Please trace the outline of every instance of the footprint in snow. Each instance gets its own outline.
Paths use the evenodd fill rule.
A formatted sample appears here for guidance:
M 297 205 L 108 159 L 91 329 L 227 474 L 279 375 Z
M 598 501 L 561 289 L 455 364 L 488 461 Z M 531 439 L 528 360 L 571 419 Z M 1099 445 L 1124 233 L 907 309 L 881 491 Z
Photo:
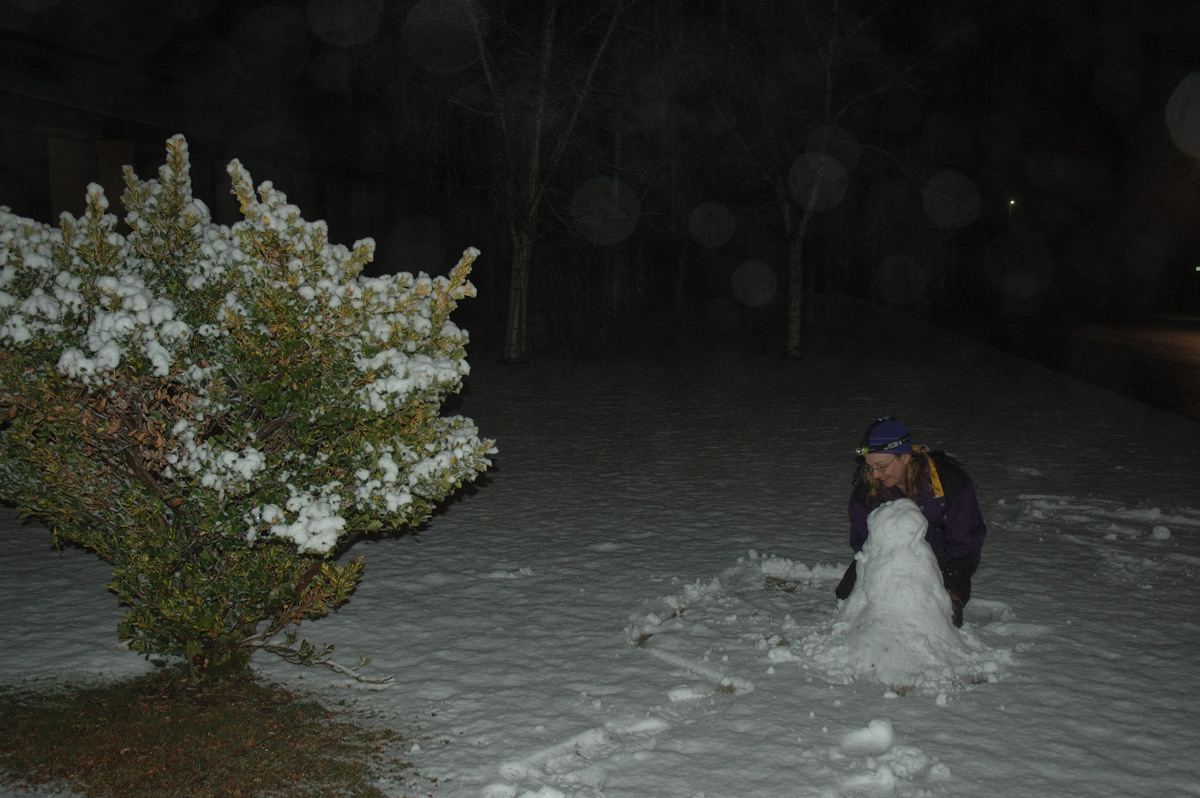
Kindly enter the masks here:
M 587 730 L 524 758 L 507 762 L 499 766 L 500 774 L 509 781 L 527 780 L 543 783 L 549 780 L 552 784 L 602 787 L 605 780 L 609 761 L 652 748 L 657 737 L 669 724 L 657 718 L 643 718 L 623 722 L 613 721 Z M 493 785 L 489 789 L 498 796 L 505 785 Z

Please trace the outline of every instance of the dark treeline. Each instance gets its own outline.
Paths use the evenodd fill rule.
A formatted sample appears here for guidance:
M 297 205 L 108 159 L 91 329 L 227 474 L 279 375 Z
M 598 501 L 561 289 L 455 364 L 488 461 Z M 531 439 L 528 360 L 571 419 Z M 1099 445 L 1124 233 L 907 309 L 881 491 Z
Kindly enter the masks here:
M 509 360 L 548 346 L 595 353 L 625 335 L 648 310 L 701 311 L 713 326 L 765 322 L 778 329 L 779 349 L 798 356 L 816 295 L 862 296 L 1020 346 L 1042 325 L 1111 319 L 1160 307 L 1180 295 L 1195 253 L 1184 224 L 1195 208 L 1184 154 L 1170 149 L 1161 110 L 1185 67 L 1197 21 L 1172 2 L 1141 7 L 1085 2 L 930 2 L 617 0 L 605 3 L 424 1 L 386 15 L 378 35 L 354 54 L 363 76 L 355 105 L 382 109 L 414 173 L 427 174 L 447 227 L 469 219 L 494 257 L 482 281 Z M 1182 208 L 1166 209 L 1153 193 L 1181 197 Z M 1168 186 L 1138 185 L 1155 169 Z
M 619 338 L 648 310 L 702 310 L 718 325 L 733 326 L 750 319 L 778 324 L 780 349 L 798 356 L 815 292 L 872 296 L 927 311 L 954 300 L 958 233 L 980 220 L 983 197 L 942 197 L 952 220 L 938 227 L 920 211 L 926 186 L 937 171 L 955 167 L 931 140 L 927 121 L 945 107 L 959 106 L 969 84 L 962 66 L 981 43 L 980 25 L 991 12 L 980 5 L 962 4 L 949 14 L 935 5 L 843 2 L 704 2 L 625 0 L 606 3 L 418 3 L 386 18 L 386 29 L 356 55 L 366 75 L 359 104 L 388 109 L 393 130 L 420 144 L 410 168 L 437 176 L 443 217 L 479 220 L 481 237 L 507 265 L 482 277 L 492 302 L 503 298 L 504 358 L 517 361 L 545 344 L 595 353 Z
M 301 153 L 310 170 L 338 170 L 403 187 L 395 214 L 421 217 L 401 230 L 363 230 L 381 244 L 380 270 L 404 266 L 404 248 L 433 247 L 447 264 L 468 244 L 484 250 L 474 275 L 481 297 L 464 307 L 477 342 L 487 338 L 506 361 L 556 354 L 597 355 L 635 335 L 649 314 L 686 314 L 719 331 L 768 327 L 784 355 L 802 355 L 805 327 L 847 295 L 879 302 L 1018 347 L 1041 325 L 1082 323 L 1195 302 L 1193 218 L 1200 192 L 1188 179 L 1190 158 L 1171 144 L 1162 113 L 1168 98 L 1187 73 L 1199 23 L 1186 4 L 1161 0 L 1140 4 L 1079 0 L 916 0 L 450 0 L 260 3 L 207 2 L 164 32 L 145 3 L 119 3 L 105 10 L 64 0 L 42 15 L 9 16 L 7 37 L 48 30 L 47 14 L 85 14 L 85 28 L 126 13 L 124 51 L 136 52 L 139 73 L 184 80 L 206 111 L 155 122 L 189 136 L 192 124 L 252 164 L 254 152 L 237 151 L 233 115 L 261 116 L 255 146 L 282 155 Z

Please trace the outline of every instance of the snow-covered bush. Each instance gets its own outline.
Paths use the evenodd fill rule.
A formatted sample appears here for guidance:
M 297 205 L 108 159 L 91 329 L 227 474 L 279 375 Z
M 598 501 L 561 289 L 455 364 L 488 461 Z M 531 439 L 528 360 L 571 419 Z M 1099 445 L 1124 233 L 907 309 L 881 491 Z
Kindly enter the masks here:
M 329 243 L 324 222 L 308 223 L 269 182 L 257 187 L 236 159 L 227 168 L 244 218 L 232 227 L 213 224 L 206 206 L 191 195 L 187 142 L 175 136 L 156 180 L 142 181 L 126 166 L 124 203 L 129 234 L 123 234 L 100 186 L 89 185 L 84 216 L 62 215 L 58 229 L 0 211 L 0 498 L 48 524 L 56 542 L 89 547 L 114 566 L 111 588 L 128 609 L 118 632 L 139 653 L 180 656 L 196 678 L 212 678 L 244 669 L 255 646 L 267 646 L 305 662 L 326 656 L 306 644 L 295 646 L 294 623 L 322 615 L 349 597 L 360 575 L 361 559 L 341 564 L 335 556 L 359 535 L 417 528 L 437 504 L 488 467 L 493 446 L 466 417 L 440 415 L 442 403 L 467 374 L 466 334 L 448 318 L 460 299 L 475 295 L 467 276 L 477 252 L 469 249 L 447 277 L 404 274 L 371 278 L 360 275 L 374 250 L 369 238 L 350 248 Z

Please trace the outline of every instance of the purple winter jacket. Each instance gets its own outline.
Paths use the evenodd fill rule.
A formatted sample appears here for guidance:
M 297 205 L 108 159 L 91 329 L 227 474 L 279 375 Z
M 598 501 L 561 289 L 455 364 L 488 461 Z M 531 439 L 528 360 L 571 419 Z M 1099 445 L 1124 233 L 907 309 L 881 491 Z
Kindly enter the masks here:
M 943 453 L 929 451 L 921 467 L 935 469 L 943 490 L 940 495 L 926 488 L 914 499 L 928 521 L 927 540 L 940 565 L 945 566 L 947 562 L 968 560 L 970 574 L 978 566 L 987 529 L 979 507 L 974 484 L 959 463 Z M 850 528 L 850 546 L 857 552 L 861 550 L 868 536 L 867 516 L 878 504 L 905 497 L 898 488 L 884 489 L 877 502 L 870 505 L 867 488 L 860 471 L 856 471 L 849 506 Z

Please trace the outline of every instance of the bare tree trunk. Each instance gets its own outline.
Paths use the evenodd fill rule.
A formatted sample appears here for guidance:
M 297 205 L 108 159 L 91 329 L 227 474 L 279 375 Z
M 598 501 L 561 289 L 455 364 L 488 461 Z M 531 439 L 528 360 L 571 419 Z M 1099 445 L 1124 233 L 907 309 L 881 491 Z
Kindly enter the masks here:
M 789 281 L 786 348 L 784 357 L 793 358 L 800 358 L 801 329 L 803 325 L 803 307 L 802 303 L 803 291 L 803 239 L 801 235 L 793 235 L 788 237 L 788 265 Z
M 508 311 L 505 332 L 505 340 L 503 361 L 507 363 L 518 363 L 527 361 L 526 351 L 527 314 L 529 275 L 533 249 L 534 234 L 527 230 L 514 230 L 512 234 L 513 249 L 511 265 Z
M 815 281 L 815 269 L 804 257 L 805 238 L 814 214 L 811 208 L 815 203 L 821 184 L 821 180 L 815 180 L 807 203 L 802 212 L 799 225 L 794 226 L 791 219 L 791 206 L 784 200 L 785 231 L 788 237 L 788 256 L 789 290 L 786 357 L 799 359 L 803 356 L 800 350 L 802 328 L 812 322 L 812 293 Z

